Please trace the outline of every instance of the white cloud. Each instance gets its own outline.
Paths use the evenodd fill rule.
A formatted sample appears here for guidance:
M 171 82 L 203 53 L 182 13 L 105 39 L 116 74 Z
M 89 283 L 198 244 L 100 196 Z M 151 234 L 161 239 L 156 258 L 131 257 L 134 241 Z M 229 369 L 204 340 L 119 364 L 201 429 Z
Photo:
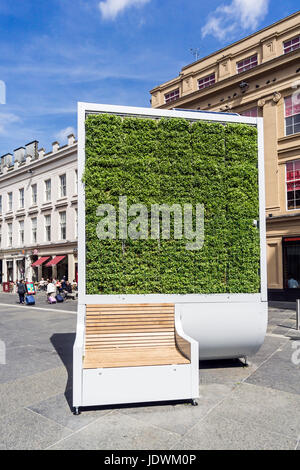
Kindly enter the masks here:
M 222 5 L 215 10 L 208 18 L 207 22 L 202 28 L 202 37 L 209 35 L 215 36 L 218 40 L 223 40 L 232 32 L 240 30 L 255 30 L 268 12 L 269 0 L 234 0 L 228 5 Z
M 99 3 L 99 7 L 101 12 L 104 19 L 110 20 L 114 20 L 117 16 L 120 13 L 125 9 L 129 7 L 136 6 L 141 6 L 149 2 L 151 0 L 104 0 Z
M 70 134 L 74 134 L 75 136 L 75 129 L 72 127 L 70 126 L 64 129 L 63 129 L 56 134 L 55 137 L 61 144 L 63 140 L 64 142 Z
M 15 122 L 20 122 L 20 118 L 16 115 L 12 113 L 0 113 L 0 134 L 7 134 L 8 132 L 8 127 L 12 124 L 17 123 Z

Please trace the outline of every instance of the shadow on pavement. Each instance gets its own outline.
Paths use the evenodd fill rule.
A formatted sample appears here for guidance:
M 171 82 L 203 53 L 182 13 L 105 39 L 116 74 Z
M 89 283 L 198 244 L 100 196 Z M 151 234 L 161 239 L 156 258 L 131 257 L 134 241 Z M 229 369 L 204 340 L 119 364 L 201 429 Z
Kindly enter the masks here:
M 238 368 L 245 367 L 245 363 L 239 359 L 226 359 L 222 360 L 221 359 L 217 360 L 205 360 L 199 361 L 199 369 L 210 369 L 229 368 Z
M 68 378 L 65 390 L 65 396 L 69 406 L 71 410 L 73 409 L 72 402 L 72 391 L 73 369 L 73 347 L 75 340 L 75 333 L 64 333 L 60 334 L 53 334 L 50 340 L 56 351 L 63 363 L 66 369 L 68 374 Z

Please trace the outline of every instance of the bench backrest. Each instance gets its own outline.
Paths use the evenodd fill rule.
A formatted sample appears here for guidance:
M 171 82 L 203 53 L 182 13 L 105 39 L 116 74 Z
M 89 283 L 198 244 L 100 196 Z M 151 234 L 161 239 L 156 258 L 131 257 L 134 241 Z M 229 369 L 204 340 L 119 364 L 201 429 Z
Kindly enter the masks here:
M 174 304 L 131 304 L 113 305 L 86 305 L 86 326 L 85 345 L 86 349 L 106 349 L 142 347 L 169 347 L 175 345 L 175 321 L 174 317 L 175 309 Z

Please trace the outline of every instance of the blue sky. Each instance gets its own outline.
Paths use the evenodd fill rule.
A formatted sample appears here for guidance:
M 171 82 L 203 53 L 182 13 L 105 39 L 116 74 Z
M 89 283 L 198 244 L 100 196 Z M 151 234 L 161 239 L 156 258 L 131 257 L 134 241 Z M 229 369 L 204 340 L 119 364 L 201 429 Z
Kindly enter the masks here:
M 122 105 L 149 106 L 149 90 L 155 86 L 178 75 L 181 68 L 194 60 L 190 48 L 198 48 L 202 57 L 229 44 L 290 14 L 297 11 L 298 0 L 287 0 L 283 2 L 274 0 L 211 0 L 209 2 L 198 0 L 10 0 L 0 0 L 0 79 L 6 83 L 6 104 L 0 104 L 0 156 L 35 139 L 39 141 L 39 146 L 50 150 L 52 142 L 58 139 L 61 144 L 66 144 L 66 135 L 77 128 L 76 101 L 83 101 Z

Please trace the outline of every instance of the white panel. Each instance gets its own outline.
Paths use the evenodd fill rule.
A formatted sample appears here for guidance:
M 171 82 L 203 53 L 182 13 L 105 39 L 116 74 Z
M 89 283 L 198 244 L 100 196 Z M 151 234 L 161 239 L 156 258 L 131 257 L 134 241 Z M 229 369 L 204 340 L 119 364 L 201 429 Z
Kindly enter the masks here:
M 199 396 L 192 396 L 191 375 L 191 365 L 176 365 L 174 366 L 157 366 L 121 368 L 93 369 L 89 369 L 83 370 L 83 393 L 82 406 L 88 406 L 145 402 L 171 400 L 192 399 Z
M 182 320 L 182 325 L 185 332 L 199 342 L 199 360 L 213 359 L 246 357 L 255 354 L 264 341 L 267 325 L 268 316 L 267 309 L 267 303 L 257 302 L 247 303 L 241 302 L 239 303 L 212 303 L 192 304 L 188 303 L 181 306 Z

